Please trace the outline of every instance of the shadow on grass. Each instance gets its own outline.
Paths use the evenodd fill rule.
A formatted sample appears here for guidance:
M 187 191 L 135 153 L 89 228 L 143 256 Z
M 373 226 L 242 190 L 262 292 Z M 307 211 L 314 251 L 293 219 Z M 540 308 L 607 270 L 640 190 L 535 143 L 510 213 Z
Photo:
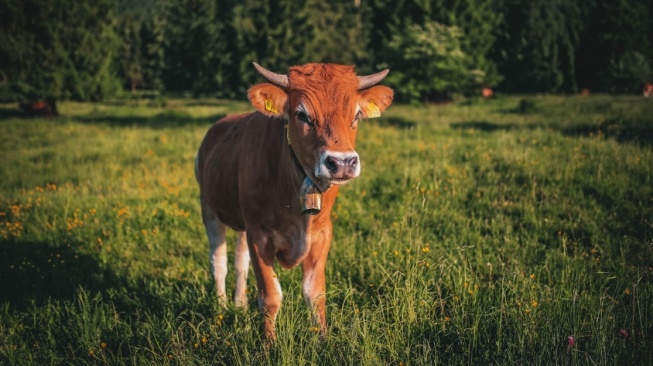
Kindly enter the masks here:
M 209 125 L 226 116 L 226 114 L 220 114 L 207 117 L 195 117 L 185 112 L 171 111 L 165 111 L 153 116 L 133 116 L 97 115 L 91 115 L 71 117 L 67 118 L 80 123 L 101 124 L 108 125 L 114 127 L 138 127 L 161 128 L 180 127 L 192 125 Z
M 17 106 L 12 108 L 11 108 L 4 106 L 0 106 L 0 121 L 3 120 L 13 118 L 18 118 L 27 117 L 24 112 L 20 110 Z
M 0 302 L 7 301 L 16 309 L 23 309 L 31 303 L 39 305 L 50 299 L 62 299 L 72 297 L 80 286 L 94 292 L 110 287 L 118 286 L 121 281 L 114 272 L 101 268 L 96 259 L 86 254 L 82 254 L 75 250 L 75 244 L 54 246 L 46 243 L 14 241 L 0 241 Z
M 416 122 L 412 121 L 399 117 L 390 117 L 386 118 L 381 118 L 376 120 L 372 120 L 375 122 L 370 122 L 379 126 L 384 127 L 391 127 L 401 129 L 408 129 L 412 128 L 416 126 Z
M 75 243 L 60 245 L 45 242 L 0 240 L 0 303 L 7 302 L 12 310 L 25 311 L 35 306 L 42 306 L 53 300 L 72 300 L 81 287 L 92 294 L 101 294 L 105 300 L 111 302 L 118 311 L 130 314 L 136 314 L 144 308 L 154 314 L 161 314 L 168 309 L 178 312 L 191 308 L 196 311 L 210 315 L 214 301 L 212 292 L 205 291 L 206 283 L 182 279 L 170 279 L 163 276 L 143 275 L 129 276 L 129 263 L 111 266 L 103 265 L 98 257 L 83 253 L 75 249 L 85 244 Z M 210 300 L 188 299 L 208 296 Z
M 451 129 L 458 129 L 462 130 L 473 129 L 485 132 L 507 131 L 519 128 L 526 128 L 526 126 L 520 127 L 514 124 L 503 124 L 493 123 L 486 121 L 467 121 L 463 122 L 455 122 L 450 124 Z
M 462 130 L 472 129 L 489 133 L 500 131 L 523 130 L 546 129 L 554 130 L 566 136 L 575 137 L 595 137 L 601 135 L 607 138 L 611 138 L 621 143 L 633 143 L 648 147 L 653 147 L 653 124 L 651 121 L 637 120 L 626 120 L 618 118 L 612 118 L 596 124 L 581 124 L 566 126 L 542 123 L 538 124 L 528 124 L 520 125 L 509 123 L 496 123 L 485 121 L 468 121 L 451 123 L 450 128 Z
M 561 131 L 564 135 L 578 137 L 589 137 L 602 135 L 608 138 L 612 138 L 619 142 L 628 143 L 635 143 L 644 146 L 653 147 L 653 120 L 649 121 L 639 120 L 626 120 L 619 118 L 612 118 L 596 124 L 581 124 L 564 128 Z
M 203 117 L 196 117 L 184 111 L 167 110 L 152 116 L 124 115 L 113 115 L 105 113 L 91 113 L 81 116 L 74 116 L 42 117 L 57 120 L 68 120 L 83 123 L 108 125 L 114 127 L 140 127 L 159 128 L 180 127 L 190 125 L 209 125 L 226 116 L 226 114 L 220 114 Z M 16 107 L 0 106 L 0 121 L 15 118 L 23 118 L 27 120 L 40 117 L 28 116 Z

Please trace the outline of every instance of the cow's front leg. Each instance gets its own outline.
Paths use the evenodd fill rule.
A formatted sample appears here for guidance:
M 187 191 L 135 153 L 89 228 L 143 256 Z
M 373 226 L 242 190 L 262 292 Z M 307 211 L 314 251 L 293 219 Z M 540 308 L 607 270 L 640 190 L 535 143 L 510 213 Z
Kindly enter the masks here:
M 276 318 L 282 302 L 282 291 L 277 276 L 274 271 L 273 266 L 275 255 L 275 251 L 271 242 L 265 237 L 261 237 L 249 231 L 247 231 L 247 238 L 252 265 L 255 273 L 258 291 L 258 296 L 259 310 L 263 319 L 263 329 L 267 338 L 272 341 L 276 340 Z
M 325 267 L 331 243 L 332 232 L 331 229 L 331 223 L 329 220 L 317 233 L 312 235 L 312 240 L 310 252 L 304 260 L 303 265 L 304 276 L 303 281 L 303 292 L 306 303 L 311 308 L 313 316 L 313 322 L 323 335 L 327 333 L 326 320 L 326 290 Z

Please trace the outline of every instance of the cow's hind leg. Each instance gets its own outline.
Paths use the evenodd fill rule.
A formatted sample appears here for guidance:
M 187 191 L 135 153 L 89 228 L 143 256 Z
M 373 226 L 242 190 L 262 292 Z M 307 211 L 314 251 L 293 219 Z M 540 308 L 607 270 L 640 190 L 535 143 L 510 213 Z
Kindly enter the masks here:
M 246 292 L 248 271 L 250 262 L 250 256 L 245 232 L 238 232 L 238 236 L 235 257 L 236 285 L 236 289 L 234 298 L 234 302 L 237 307 L 246 308 L 247 304 L 247 296 Z
M 210 247 L 210 259 L 212 272 L 216 283 L 218 298 L 221 305 L 226 306 L 227 300 L 226 295 L 225 282 L 228 270 L 227 267 L 227 249 L 225 237 L 226 231 L 226 226 L 221 223 L 202 198 L 202 217 Z

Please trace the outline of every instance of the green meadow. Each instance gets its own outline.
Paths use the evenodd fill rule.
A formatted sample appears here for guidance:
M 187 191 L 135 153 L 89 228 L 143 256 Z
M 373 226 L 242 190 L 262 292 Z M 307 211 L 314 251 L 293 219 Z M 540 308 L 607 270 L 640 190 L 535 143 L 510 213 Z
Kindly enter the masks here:
M 278 319 L 278 342 L 266 348 L 259 326 L 254 276 L 250 269 L 247 311 L 219 307 L 209 267 L 208 245 L 201 221 L 193 164 L 196 149 L 210 124 L 225 114 L 251 110 L 248 103 L 210 99 L 128 100 L 103 103 L 60 103 L 58 119 L 21 117 L 13 104 L 0 107 L 0 365 L 94 364 L 175 365 L 550 365 L 651 365 L 653 355 L 653 100 L 634 96 L 578 96 L 499 96 L 490 100 L 466 99 L 449 104 L 422 106 L 393 105 L 382 117 L 360 123 L 357 147 L 363 166 L 360 178 L 343 188 L 334 209 L 334 240 L 327 267 L 327 313 L 330 333 L 323 339 L 315 331 L 301 293 L 301 269 L 277 270 L 285 298 Z M 234 291 L 231 250 L 227 291 Z

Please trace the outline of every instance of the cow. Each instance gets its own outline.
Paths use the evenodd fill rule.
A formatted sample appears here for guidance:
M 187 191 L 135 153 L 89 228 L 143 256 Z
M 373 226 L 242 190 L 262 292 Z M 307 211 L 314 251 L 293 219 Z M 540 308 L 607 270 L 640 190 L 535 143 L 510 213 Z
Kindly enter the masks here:
M 388 69 L 366 76 L 356 76 L 353 66 L 315 63 L 291 67 L 287 74 L 277 74 L 253 62 L 256 71 L 270 82 L 254 85 L 248 91 L 248 98 L 256 112 L 228 116 L 218 121 L 209 129 L 201 143 L 195 162 L 195 174 L 200 187 L 200 200 L 202 217 L 209 243 L 211 267 L 220 303 L 226 307 L 225 279 L 227 272 L 227 251 L 224 233 L 228 227 L 236 231 L 235 265 L 236 285 L 234 301 L 236 307 L 247 307 L 246 282 L 250 260 L 255 274 L 263 332 L 269 341 L 276 340 L 276 318 L 282 302 L 282 291 L 273 267 L 275 258 L 284 269 L 303 265 L 303 297 L 311 310 L 314 324 L 323 336 L 327 333 L 325 303 L 325 267 L 332 240 L 331 211 L 341 186 L 360 175 L 360 158 L 354 148 L 358 124 L 361 119 L 378 117 L 393 101 L 393 89 L 377 84 L 389 73 Z
M 19 108 L 25 115 L 30 116 L 44 116 L 48 117 L 57 116 L 58 114 L 55 101 L 53 98 L 49 98 L 46 100 L 40 100 L 33 102 L 23 102 L 19 103 Z
M 643 96 L 646 97 L 653 95 L 653 83 L 647 82 L 645 82 L 643 88 Z

